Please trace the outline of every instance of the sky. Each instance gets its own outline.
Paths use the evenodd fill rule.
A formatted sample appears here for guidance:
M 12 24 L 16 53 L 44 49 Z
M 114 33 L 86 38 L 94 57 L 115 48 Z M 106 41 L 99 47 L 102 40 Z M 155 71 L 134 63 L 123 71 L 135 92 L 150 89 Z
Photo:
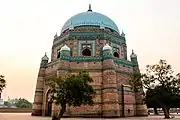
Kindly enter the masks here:
M 167 60 L 168 63 L 172 65 L 173 69 L 176 73 L 180 72 L 180 56 L 179 52 L 180 38 L 180 0 L 0 0 L 0 74 L 4 75 L 7 82 L 7 86 L 3 92 L 3 97 L 6 101 L 9 95 L 10 98 L 17 98 L 22 97 L 27 99 L 33 103 L 34 95 L 41 57 L 45 54 L 45 51 L 50 58 L 53 39 L 56 32 L 60 35 L 60 32 L 63 25 L 70 17 L 78 13 L 87 11 L 89 3 L 91 5 L 93 11 L 106 15 L 113 20 L 121 31 L 123 30 L 126 35 L 126 39 L 128 52 L 128 57 L 132 50 L 137 54 L 141 71 L 144 72 L 146 65 L 151 64 L 156 64 L 161 59 Z

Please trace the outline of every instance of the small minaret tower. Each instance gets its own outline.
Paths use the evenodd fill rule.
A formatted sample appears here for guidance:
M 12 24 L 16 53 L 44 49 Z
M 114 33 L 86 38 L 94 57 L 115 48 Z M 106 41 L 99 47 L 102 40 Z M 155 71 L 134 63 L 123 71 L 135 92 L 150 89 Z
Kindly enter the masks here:
M 136 116 L 147 116 L 148 112 L 147 113 L 147 108 L 146 104 L 144 104 L 143 100 L 144 96 L 143 85 L 139 90 L 135 92 L 135 96 L 136 106 L 136 110 L 135 112 Z M 140 76 L 140 72 L 138 63 L 137 56 L 132 49 L 132 54 L 130 56 L 132 63 L 134 63 L 133 70 L 133 74 L 139 74 Z
M 58 38 L 57 31 L 55 35 L 54 34 L 54 39 Z
M 68 74 L 70 69 L 69 60 L 69 59 L 71 55 L 71 48 L 69 47 L 65 44 L 65 45 L 61 47 L 60 52 L 60 59 L 59 57 L 60 61 L 60 64 L 58 66 L 57 73 L 57 77 L 64 76 Z M 55 101 L 53 101 L 52 108 L 52 115 L 57 115 L 59 110 L 57 109 L 60 109 L 56 107 Z M 66 109 L 68 110 L 64 113 L 64 116 L 67 116 L 65 115 L 69 116 L 69 113 L 68 112 L 70 108 L 69 107 L 68 105 Z
M 132 62 L 137 64 L 138 66 L 137 56 L 132 49 L 132 52 L 130 56 Z
M 125 34 L 122 30 L 121 36 L 124 37 L 125 37 Z
M 45 70 L 46 70 L 49 58 L 47 56 L 45 52 L 45 55 L 42 57 L 39 70 L 37 81 L 35 93 L 34 101 L 32 109 L 32 116 L 40 116 L 42 115 L 42 111 L 43 97 L 44 84 L 45 78 L 44 79 L 45 74 Z

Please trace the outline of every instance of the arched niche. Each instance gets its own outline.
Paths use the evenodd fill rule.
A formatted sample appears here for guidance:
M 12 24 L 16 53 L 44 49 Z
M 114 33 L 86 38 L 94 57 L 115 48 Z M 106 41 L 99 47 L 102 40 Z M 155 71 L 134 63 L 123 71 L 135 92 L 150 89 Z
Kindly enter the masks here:
M 117 58 L 119 58 L 119 54 L 116 52 L 114 52 L 113 56 Z
M 46 105 L 45 112 L 45 116 L 51 116 L 52 110 L 52 104 L 51 97 L 52 93 L 50 89 L 49 89 L 46 94 Z
M 90 50 L 87 48 L 83 50 L 82 53 L 83 56 L 91 56 L 91 50 Z

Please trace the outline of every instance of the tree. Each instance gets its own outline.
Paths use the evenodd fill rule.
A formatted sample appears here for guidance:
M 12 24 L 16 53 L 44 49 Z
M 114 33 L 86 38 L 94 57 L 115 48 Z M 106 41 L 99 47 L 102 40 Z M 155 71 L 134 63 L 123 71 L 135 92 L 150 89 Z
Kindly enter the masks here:
M 31 103 L 27 100 L 23 98 L 18 98 L 20 99 L 15 99 L 15 106 L 19 108 L 32 108 L 32 103 Z
M 4 106 L 10 107 L 11 106 L 10 102 L 6 101 L 4 101 Z
M 159 115 L 158 111 L 156 107 L 152 108 L 154 109 L 154 113 L 155 115 Z
M 32 108 L 32 103 L 27 100 L 23 98 L 18 98 L 20 99 L 14 98 L 16 99 L 9 99 L 8 101 L 4 101 L 4 105 L 10 107 L 14 106 L 18 108 Z
M 6 86 L 6 80 L 5 80 L 3 75 L 0 75 L 0 94 L 2 91 Z
M 145 101 L 148 108 L 153 108 L 154 110 L 154 114 L 158 115 L 159 114 L 157 108 L 161 108 L 161 106 L 159 106 L 159 105 L 155 100 L 151 99 L 148 98 L 151 96 L 152 92 L 152 90 L 147 90 L 146 93 Z
M 146 74 L 144 74 L 140 77 L 142 78 L 143 86 L 147 89 L 146 96 L 145 101 L 146 99 L 146 103 L 154 103 L 154 105 L 158 105 L 159 106 L 163 109 L 165 118 L 170 118 L 169 114 L 169 110 L 174 104 L 174 102 L 180 100 L 180 94 L 179 96 L 180 90 L 180 76 L 179 72 L 175 77 L 172 70 L 171 65 L 167 64 L 168 63 L 164 60 L 160 60 L 159 63 L 160 64 L 151 65 L 147 65 Z
M 52 91 L 54 94 L 53 100 L 54 99 L 56 104 L 61 106 L 60 113 L 59 111 L 58 117 L 57 115 L 58 120 L 60 120 L 64 113 L 65 113 L 66 109 L 66 105 L 73 106 L 89 105 L 93 105 L 93 97 L 95 93 L 93 87 L 89 84 L 93 81 L 91 77 L 90 77 L 88 72 L 84 71 L 82 72 L 80 72 L 76 75 L 68 75 L 64 77 L 60 77 L 55 79 L 55 84 L 51 84 L 52 90 Z
M 133 90 L 136 92 L 144 87 L 143 86 L 141 79 L 141 74 L 136 72 L 134 72 L 134 73 L 130 75 L 130 77 L 129 82 Z

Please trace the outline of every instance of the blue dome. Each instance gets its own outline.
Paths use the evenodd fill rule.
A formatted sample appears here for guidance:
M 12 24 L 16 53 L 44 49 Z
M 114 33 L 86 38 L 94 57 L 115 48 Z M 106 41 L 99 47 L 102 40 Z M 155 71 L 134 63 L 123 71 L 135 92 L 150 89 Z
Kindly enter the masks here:
M 80 13 L 73 16 L 69 19 L 66 22 L 62 28 L 61 32 L 62 32 L 67 29 L 70 28 L 78 26 L 97 26 L 110 28 L 114 30 L 119 33 L 118 27 L 116 25 L 110 18 L 106 16 L 96 12 L 88 11 L 86 12 Z

